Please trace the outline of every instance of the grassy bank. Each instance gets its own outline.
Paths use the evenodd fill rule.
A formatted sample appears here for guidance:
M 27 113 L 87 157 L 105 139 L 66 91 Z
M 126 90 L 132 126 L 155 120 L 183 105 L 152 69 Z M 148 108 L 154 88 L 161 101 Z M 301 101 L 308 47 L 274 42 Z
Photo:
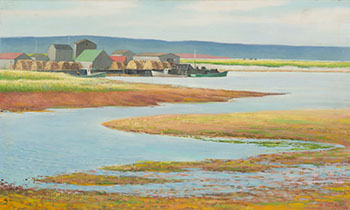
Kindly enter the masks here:
M 218 137 L 230 139 L 232 137 L 269 138 L 281 138 L 342 144 L 347 147 L 321 151 L 293 152 L 261 155 L 244 159 L 234 160 L 209 160 L 189 162 L 165 162 L 145 161 L 127 165 L 111 166 L 103 167 L 104 170 L 127 171 L 136 172 L 141 171 L 164 172 L 173 172 L 180 173 L 191 168 L 216 172 L 227 171 L 243 173 L 254 172 L 265 172 L 271 169 L 277 169 L 276 174 L 281 168 L 297 167 L 301 164 L 324 165 L 341 167 L 350 165 L 350 110 L 315 110 L 293 111 L 278 111 L 226 114 L 199 114 L 154 116 L 120 120 L 104 123 L 109 127 L 129 131 L 169 135 L 202 137 Z M 227 194 L 218 194 L 213 197 L 154 197 L 126 196 L 115 193 L 93 192 L 66 192 L 62 191 L 25 189 L 13 187 L 2 184 L 0 188 L 0 209 L 18 208 L 33 209 L 43 208 L 52 209 L 248 209 L 252 210 L 259 209 L 348 209 L 350 202 L 350 181 L 339 182 L 314 185 L 310 183 L 306 189 L 295 187 L 288 185 L 275 187 L 257 186 L 256 190 L 246 191 L 239 191 Z M 58 183 L 68 183 L 82 176 L 73 174 L 71 177 L 59 177 L 60 181 L 54 180 Z M 260 173 L 255 179 L 265 179 L 264 173 Z M 88 178 L 89 182 L 96 184 L 96 177 Z M 299 178 L 296 182 L 304 182 Z M 50 177 L 51 182 L 56 178 Z
M 140 162 L 128 165 L 107 166 L 102 168 L 106 170 L 125 171 L 154 171 L 163 172 L 184 171 L 188 168 L 197 168 L 202 170 L 213 171 L 257 172 L 277 168 L 285 168 L 302 164 L 312 164 L 317 166 L 331 164 L 350 164 L 350 109 L 343 110 L 313 110 L 291 111 L 271 111 L 248 113 L 218 114 L 201 114 L 167 115 L 122 119 L 104 123 L 104 125 L 110 128 L 126 131 L 154 134 L 181 136 L 190 136 L 198 139 L 207 141 L 207 137 L 216 137 L 215 141 L 222 143 L 245 143 L 244 141 L 231 138 L 281 139 L 302 140 L 307 141 L 338 144 L 346 145 L 346 148 L 331 148 L 326 145 L 316 145 L 307 143 L 303 143 L 306 149 L 331 149 L 322 151 L 295 152 L 261 155 L 245 159 L 233 160 L 209 160 L 189 162 L 164 162 L 150 161 Z M 287 143 L 277 140 L 275 141 L 271 140 L 266 142 L 257 142 L 259 145 L 271 147 L 274 146 L 280 146 Z M 257 143 L 252 141 L 247 143 Z
M 350 109 L 344 110 L 312 110 L 290 111 L 268 111 L 249 113 L 215 114 L 198 114 L 176 115 L 167 115 L 144 117 L 117 120 L 104 123 L 105 126 L 115 129 L 127 131 L 180 136 L 186 136 L 199 137 L 203 136 L 212 137 L 227 137 L 267 139 L 288 139 L 340 144 L 350 147 Z
M 84 192 L 74 191 L 74 192 L 50 190 L 43 190 L 25 189 L 18 187 L 3 185 L 0 186 L 0 209 L 129 209 L 201 209 L 205 210 L 220 209 L 266 210 L 278 209 L 280 210 L 303 209 L 333 209 L 346 210 L 350 204 L 350 181 L 342 184 L 331 184 L 326 186 L 323 190 L 319 191 L 311 189 L 294 191 L 290 189 L 268 189 L 268 192 L 263 190 L 259 193 L 247 193 L 243 192 L 232 194 L 222 196 L 218 198 L 208 197 L 188 197 L 184 198 L 168 197 L 149 197 L 127 196 L 114 193 L 96 192 Z
M 240 59 L 218 60 L 199 60 L 201 59 L 197 60 L 196 61 L 197 64 L 206 64 L 225 65 L 229 65 L 250 66 L 255 66 L 274 67 L 278 67 L 291 66 L 303 68 L 317 67 L 328 68 L 349 68 L 350 66 L 350 62 L 346 62 L 314 61 L 308 61 L 286 60 L 244 60 Z M 187 59 L 181 59 L 182 64 L 183 63 L 193 63 L 194 61 L 195 60 Z
M 97 92 L 120 91 L 126 91 L 135 88 L 131 85 L 130 87 L 126 84 L 119 83 L 111 81 L 75 77 L 62 73 L 36 72 L 28 71 L 6 70 L 0 70 L 0 92 Z
M 119 81 L 114 81 L 106 79 L 80 78 L 71 76 L 61 73 L 48 73 L 42 72 L 20 71 L 0 70 L 0 109 L 15 111 L 38 110 L 44 110 L 48 108 L 61 107 L 70 107 L 74 108 L 89 107 L 112 106 L 143 106 L 156 105 L 160 103 L 213 102 L 221 102 L 240 97 L 259 97 L 271 94 L 245 91 L 237 91 L 215 90 L 194 88 L 176 87 L 169 85 L 159 85 L 151 84 L 131 83 Z
M 56 176 L 50 176 L 39 179 L 35 179 L 36 182 L 52 183 L 67 184 L 80 185 L 84 186 L 95 185 L 117 185 L 140 184 L 161 183 L 174 182 L 178 182 L 178 180 L 171 180 L 156 178 L 158 179 L 152 178 L 147 178 L 132 176 L 121 176 L 101 175 L 97 175 L 85 173 L 80 172 L 80 173 L 65 174 L 61 174 Z

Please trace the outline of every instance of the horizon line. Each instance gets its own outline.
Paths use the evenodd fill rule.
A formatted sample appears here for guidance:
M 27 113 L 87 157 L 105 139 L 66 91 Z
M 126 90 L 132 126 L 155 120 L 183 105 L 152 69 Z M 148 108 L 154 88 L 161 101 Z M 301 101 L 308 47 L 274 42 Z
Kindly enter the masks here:
M 0 39 L 7 38 L 39 38 L 60 37 L 77 37 L 81 36 L 100 37 L 119 38 L 123 39 L 144 40 L 150 40 L 168 42 L 205 42 L 210 43 L 225 44 L 229 44 L 235 45 L 233 44 L 240 45 L 250 45 L 271 46 L 281 46 L 300 47 L 324 47 L 345 48 L 350 48 L 350 44 L 349 46 L 327 45 L 303 45 L 283 44 L 267 44 L 245 43 L 231 42 L 233 43 L 225 42 L 212 41 L 198 40 L 165 40 L 161 39 L 143 38 L 138 38 L 122 37 L 106 35 L 61 35 L 41 36 L 33 36 L 27 35 L 29 36 L 12 36 L 0 37 Z

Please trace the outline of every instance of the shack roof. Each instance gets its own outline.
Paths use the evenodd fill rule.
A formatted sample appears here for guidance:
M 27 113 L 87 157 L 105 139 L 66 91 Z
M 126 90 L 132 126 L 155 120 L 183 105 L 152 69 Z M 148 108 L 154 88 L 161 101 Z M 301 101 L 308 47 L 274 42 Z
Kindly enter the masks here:
M 140 53 L 135 55 L 138 56 L 144 56 L 155 57 L 159 57 L 159 56 L 171 54 L 172 53 L 155 53 L 147 52 L 145 53 Z
M 70 45 L 60 44 L 54 44 L 50 45 L 57 49 L 68 49 L 72 50 L 72 47 Z
M 89 50 L 84 50 L 76 59 L 76 61 L 91 61 L 91 62 L 95 60 L 98 55 L 100 55 L 100 52 L 101 54 L 103 50 L 87 49 Z
M 120 49 L 122 50 L 116 50 L 111 54 L 123 54 L 129 52 L 134 53 L 132 51 L 124 49 Z
M 12 60 L 17 58 L 18 57 L 22 55 L 24 55 L 24 53 L 0 53 L 0 59 L 8 59 Z
M 127 56 L 109 56 L 112 60 L 113 61 L 122 62 L 126 62 L 127 60 Z
M 95 43 L 90 40 L 86 39 L 81 39 L 83 40 L 76 41 L 75 44 L 79 44 L 87 41 L 95 44 Z

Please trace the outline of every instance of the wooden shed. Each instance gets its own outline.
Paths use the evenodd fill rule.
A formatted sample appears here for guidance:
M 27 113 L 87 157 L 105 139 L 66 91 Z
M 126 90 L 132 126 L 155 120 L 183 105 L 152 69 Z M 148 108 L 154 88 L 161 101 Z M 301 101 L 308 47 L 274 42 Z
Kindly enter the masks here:
M 87 39 L 83 39 L 83 40 L 78 41 L 74 43 L 74 58 L 77 58 L 84 50 L 91 49 L 96 49 L 97 47 L 97 45 L 93 42 Z
M 180 57 L 172 53 L 139 53 L 141 54 L 136 54 L 133 58 L 134 60 L 138 60 L 149 61 L 147 60 L 155 61 L 168 62 L 173 65 L 174 64 L 179 64 L 180 62 Z
M 101 50 L 85 50 L 76 58 L 76 62 L 77 62 L 81 63 L 82 67 L 86 69 L 93 70 L 109 70 L 110 66 L 111 66 L 112 62 L 111 58 L 109 57 L 105 51 Z
M 49 48 L 48 52 L 48 56 L 51 62 L 52 61 L 72 61 L 72 55 L 73 51 L 71 46 L 70 45 L 60 44 L 52 44 Z
M 9 69 L 11 66 L 12 68 L 16 66 L 17 61 L 22 60 L 31 60 L 31 58 L 25 54 L 23 53 L 0 53 L 0 69 Z

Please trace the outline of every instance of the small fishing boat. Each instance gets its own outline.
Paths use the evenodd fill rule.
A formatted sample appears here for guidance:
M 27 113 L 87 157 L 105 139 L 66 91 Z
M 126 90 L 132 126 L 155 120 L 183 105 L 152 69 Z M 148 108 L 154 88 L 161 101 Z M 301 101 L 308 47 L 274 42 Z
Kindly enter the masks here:
M 191 74 L 188 76 L 193 77 L 226 77 L 228 72 L 229 71 L 225 71 L 223 72 L 214 73 L 200 74 Z
M 186 75 L 175 75 L 169 74 L 169 69 L 165 69 L 161 71 L 154 70 L 150 71 L 152 72 L 152 77 L 182 77 Z
M 102 72 L 92 73 L 91 69 L 81 69 L 79 72 L 78 71 L 76 76 L 80 77 L 89 78 L 99 78 L 106 77 L 106 72 Z
M 80 75 L 80 77 L 93 78 L 101 78 L 106 77 L 106 72 L 97 72 L 99 73 L 94 73 L 87 75 Z

